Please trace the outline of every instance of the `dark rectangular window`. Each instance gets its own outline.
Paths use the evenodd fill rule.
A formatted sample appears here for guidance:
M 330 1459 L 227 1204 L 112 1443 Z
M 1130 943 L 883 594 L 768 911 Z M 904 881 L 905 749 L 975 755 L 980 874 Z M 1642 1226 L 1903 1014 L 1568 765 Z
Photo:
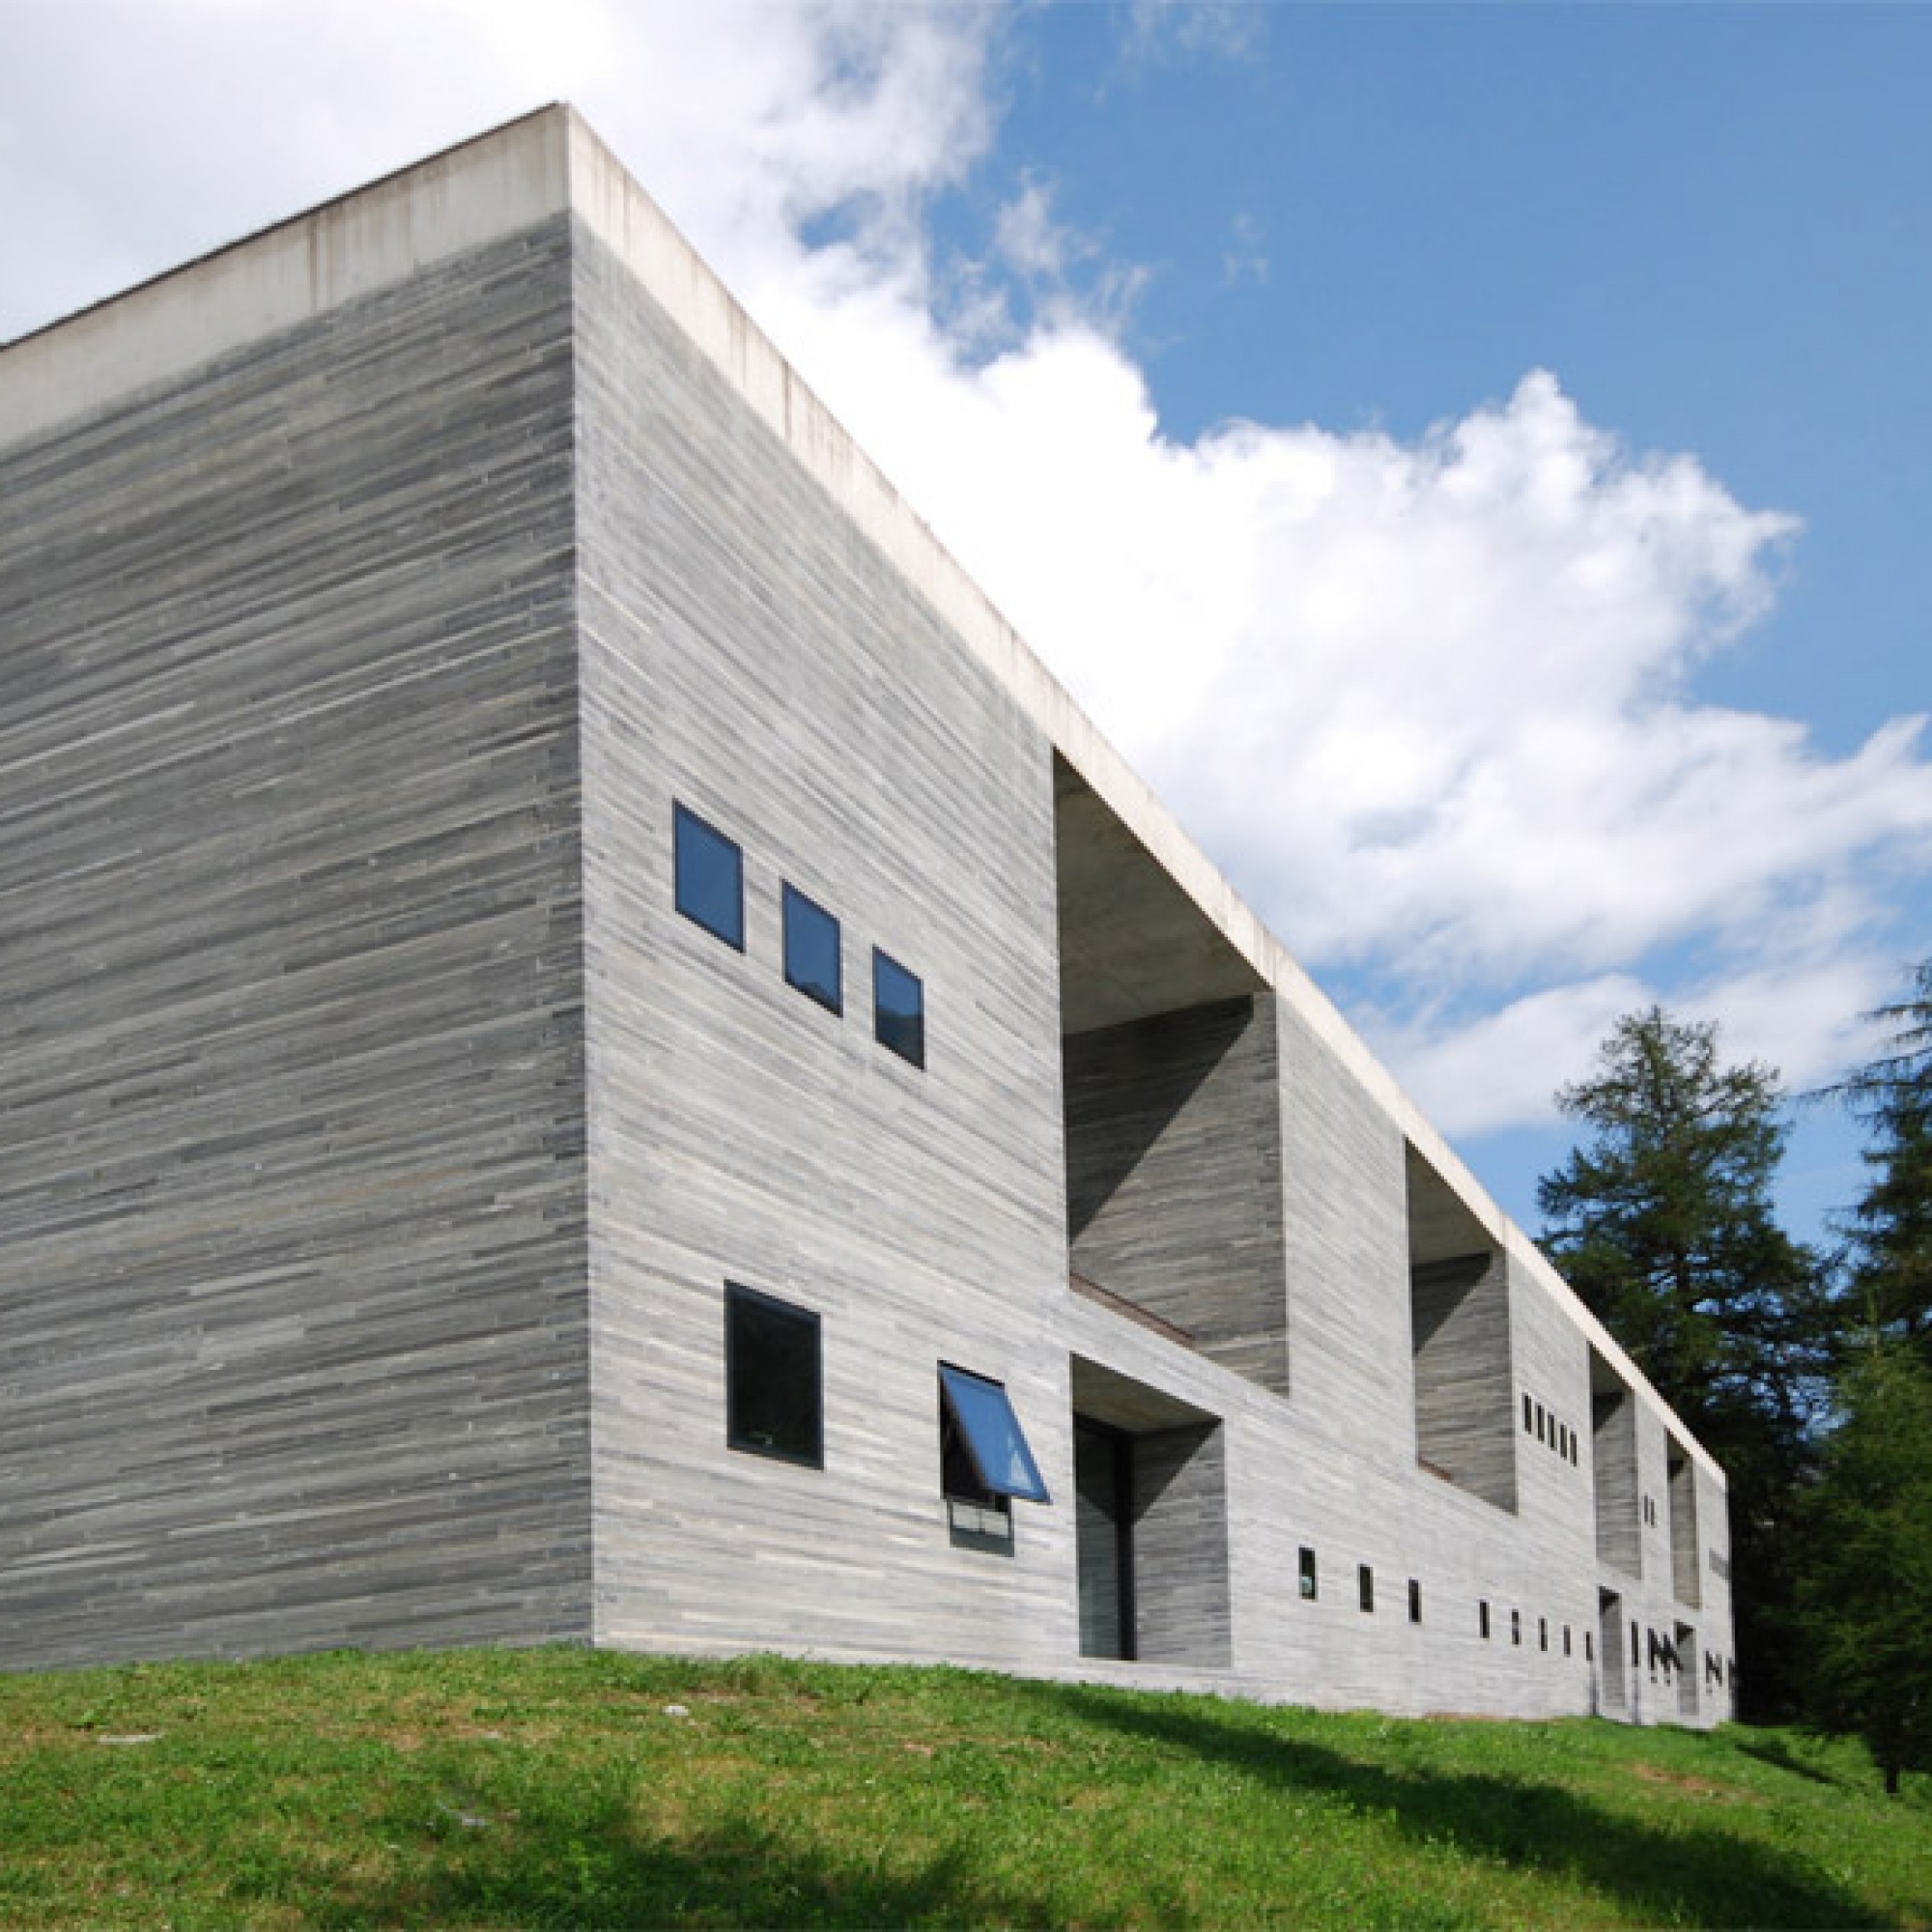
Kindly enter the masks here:
M 1520 1610 L 1513 1609 L 1511 1613 L 1512 1631 L 1512 1640 L 1513 1644 L 1520 1646 L 1522 1640 L 1521 1624 L 1521 1614 Z
M 1594 1662 L 1594 1645 L 1592 1633 L 1585 1631 L 1584 1635 L 1584 1651 L 1585 1661 Z
M 1539 1649 L 1545 1652 L 1548 1651 L 1548 1634 L 1547 1618 L 1539 1617 L 1538 1622 L 1539 1643 Z
M 734 1284 L 725 1289 L 725 1342 L 727 1443 L 729 1447 L 815 1466 L 823 1467 L 820 1324 L 817 1314 Z
M 1533 1433 L 1534 1429 L 1532 1398 L 1525 1392 L 1522 1397 L 1522 1406 L 1523 1428 L 1525 1433 Z
M 1492 1634 L 1491 1623 L 1491 1607 L 1488 1600 L 1481 1600 L 1479 1604 L 1479 1632 L 1482 1638 L 1486 1640 L 1490 1638 Z
M 1547 1442 L 1547 1412 L 1539 1402 L 1535 1406 L 1536 1434 L 1539 1440 Z
M 1419 1624 L 1422 1620 L 1422 1603 L 1421 1586 L 1418 1579 L 1411 1578 L 1408 1582 L 1408 1616 L 1411 1623 Z
M 1037 1466 L 1003 1384 L 943 1363 L 939 1369 L 942 1433 L 942 1473 L 947 1494 L 978 1502 L 989 1495 L 1045 1503 L 1051 1501 Z
M 1571 1627 L 1566 1623 L 1562 1628 L 1562 1648 L 1564 1657 L 1568 1657 L 1573 1654 L 1572 1635 Z
M 1305 1600 L 1315 1600 L 1318 1595 L 1317 1552 L 1311 1548 L 1303 1547 L 1299 1550 L 1299 1594 Z
M 837 1015 L 842 1013 L 842 979 L 839 921 L 787 882 L 782 888 L 783 968 L 786 980 Z
M 744 951 L 743 859 L 739 846 L 680 804 L 674 806 L 675 905 L 678 911 L 736 949 Z
M 1358 1592 L 1360 1608 L 1366 1612 L 1374 1611 L 1374 1577 L 1371 1566 L 1364 1564 L 1358 1566 Z
M 925 1066 L 925 1037 L 923 983 L 920 979 L 880 950 L 873 949 L 873 978 L 875 1035 L 877 1040 L 917 1067 Z

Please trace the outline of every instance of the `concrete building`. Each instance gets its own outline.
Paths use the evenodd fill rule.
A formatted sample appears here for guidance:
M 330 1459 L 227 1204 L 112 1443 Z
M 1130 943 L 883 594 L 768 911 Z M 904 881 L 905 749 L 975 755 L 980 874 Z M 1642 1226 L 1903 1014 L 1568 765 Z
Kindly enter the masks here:
M 1723 1474 L 580 120 L 550 108 L 11 344 L 0 359 L 0 1664 L 484 1640 L 940 1660 L 1390 1709 L 1716 1719 L 1730 1714 L 1731 1614 Z

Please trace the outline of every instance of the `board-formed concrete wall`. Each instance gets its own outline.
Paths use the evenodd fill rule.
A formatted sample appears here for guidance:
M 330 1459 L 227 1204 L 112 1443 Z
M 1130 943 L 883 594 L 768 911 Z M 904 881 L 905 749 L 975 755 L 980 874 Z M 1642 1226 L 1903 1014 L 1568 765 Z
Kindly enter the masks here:
M 327 1644 L 587 1636 L 590 1541 L 573 570 L 571 291 L 566 229 L 559 223 L 473 251 L 0 450 L 0 1665 Z
M 1350 1032 L 578 121 L 550 110 L 0 355 L 0 1665 L 312 1644 L 572 1639 L 637 1647 L 935 1659 L 1380 1708 L 1714 1720 L 1729 1713 L 1730 1601 L 1722 1476 Z M 819 1318 L 823 1466 L 734 1449 L 725 1441 L 725 1293 L 736 1285 Z M 1080 1658 L 1075 1414 L 1124 1439 L 1139 1662 Z M 962 1511 L 941 1487 L 939 1366 L 1003 1383 L 1052 1499 Z M 674 907 L 671 818 L 682 805 L 742 848 L 746 943 L 729 946 Z M 779 916 L 790 885 L 841 923 L 842 1011 L 785 982 Z M 873 1037 L 874 948 L 924 982 L 925 1065 Z M 1595 1401 L 1625 1391 L 1612 1446 Z

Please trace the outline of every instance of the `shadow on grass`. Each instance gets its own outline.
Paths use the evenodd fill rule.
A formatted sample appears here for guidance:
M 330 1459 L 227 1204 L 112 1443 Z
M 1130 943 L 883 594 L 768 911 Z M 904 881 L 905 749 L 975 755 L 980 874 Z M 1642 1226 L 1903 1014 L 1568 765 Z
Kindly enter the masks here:
M 1819 1784 L 1834 1788 L 1845 1788 L 1846 1780 L 1799 1757 L 1784 1738 L 1752 1736 L 1739 1727 L 1728 1732 L 1729 1740 L 1742 1754 L 1772 1767 Z
M 1406 1835 L 1525 1869 L 1561 1875 L 1595 1889 L 1632 1923 L 1674 1922 L 1712 1927 L 1850 1927 L 1892 1924 L 1803 1859 L 1686 1819 L 1662 1828 L 1636 1823 L 1564 1791 L 1501 1776 L 1380 1768 L 1227 1715 L 1118 1702 L 1072 1686 L 1038 1686 L 1038 1696 L 1090 1721 L 1150 1739 L 1247 1775 L 1265 1787 L 1337 1796 L 1357 1809 L 1386 1816 Z
M 867 1870 L 862 1855 L 813 1850 L 781 1838 L 748 1816 L 727 1817 L 691 1838 L 673 1844 L 640 1828 L 626 1799 L 577 1815 L 531 1818 L 476 1839 L 422 1847 L 415 1871 L 391 1879 L 289 1866 L 273 1888 L 285 1902 L 298 1900 L 303 1923 L 320 1928 L 382 1926 L 649 1927 L 655 1926 L 1054 1925 L 1065 1918 L 1046 1898 L 1022 1895 L 984 1883 L 962 1854 L 952 1850 L 912 1867 L 902 1856 L 888 1869 Z

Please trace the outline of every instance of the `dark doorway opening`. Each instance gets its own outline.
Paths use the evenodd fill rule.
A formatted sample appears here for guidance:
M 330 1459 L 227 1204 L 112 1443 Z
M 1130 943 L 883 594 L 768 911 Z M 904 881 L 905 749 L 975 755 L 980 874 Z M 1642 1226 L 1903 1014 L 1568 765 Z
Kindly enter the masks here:
M 1077 1415 L 1074 1420 L 1078 1591 L 1081 1655 L 1088 1657 L 1131 1660 L 1135 1657 L 1132 1532 L 1132 1438 L 1123 1432 Z

